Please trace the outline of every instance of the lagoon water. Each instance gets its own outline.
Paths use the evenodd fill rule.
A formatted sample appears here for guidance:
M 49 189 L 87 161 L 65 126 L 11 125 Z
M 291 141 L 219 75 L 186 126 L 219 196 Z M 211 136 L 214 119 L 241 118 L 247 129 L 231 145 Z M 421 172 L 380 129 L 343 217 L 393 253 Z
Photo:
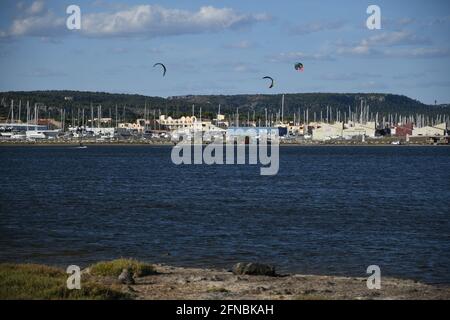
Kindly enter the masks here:
M 380 265 L 382 275 L 416 279 L 431 283 L 450 284 L 450 147 L 284 147 L 280 148 L 280 170 L 277 176 L 260 176 L 258 166 L 208 166 L 204 165 L 174 166 L 170 159 L 171 147 L 127 146 L 92 146 L 84 150 L 67 147 L 28 147 L 0 147 L 0 262 L 35 262 L 66 266 L 72 264 L 83 266 L 95 261 L 120 257 L 131 257 L 147 261 L 186 266 L 230 268 L 234 262 L 255 261 L 273 263 L 279 271 L 318 274 L 365 276 L 368 265 Z

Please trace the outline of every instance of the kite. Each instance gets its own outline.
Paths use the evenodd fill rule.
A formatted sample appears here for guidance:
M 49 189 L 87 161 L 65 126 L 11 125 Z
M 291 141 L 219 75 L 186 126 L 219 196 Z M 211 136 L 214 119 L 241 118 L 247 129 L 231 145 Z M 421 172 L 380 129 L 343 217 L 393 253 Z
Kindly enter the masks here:
M 304 71 L 304 67 L 302 63 L 296 63 L 295 66 L 295 70 L 303 72 Z
M 163 69 L 163 76 L 165 76 L 167 69 L 164 64 L 160 63 L 156 63 L 152 66 L 154 67 L 158 66 L 158 65 L 162 67 Z
M 267 79 L 271 80 L 271 84 L 270 84 L 269 88 L 273 88 L 274 84 L 274 79 L 272 77 L 266 76 L 264 77 L 263 78 L 263 79 Z

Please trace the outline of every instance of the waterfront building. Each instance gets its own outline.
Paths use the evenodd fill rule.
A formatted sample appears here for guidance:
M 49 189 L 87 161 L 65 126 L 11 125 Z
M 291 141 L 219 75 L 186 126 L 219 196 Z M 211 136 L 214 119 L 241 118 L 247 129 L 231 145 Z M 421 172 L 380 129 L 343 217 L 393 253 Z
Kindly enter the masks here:
M 411 136 L 413 133 L 413 128 L 414 128 L 412 123 L 405 123 L 407 124 L 402 124 L 394 127 L 394 128 L 391 129 L 391 134 L 392 136 L 401 137 Z
M 412 132 L 412 136 L 424 136 L 428 137 L 439 136 L 445 136 L 447 131 L 447 127 L 446 123 L 442 123 L 432 126 L 426 126 L 418 128 L 414 128 Z
M 368 137 L 375 137 L 376 133 L 376 122 L 356 123 L 349 122 L 344 128 L 342 133 L 342 137 L 346 139 L 350 139 L 350 138 L 363 136 Z
M 193 124 L 197 122 L 197 118 L 194 116 L 183 116 L 179 119 L 175 119 L 169 116 L 167 118 L 165 115 L 161 115 L 157 121 L 161 126 L 166 128 L 166 129 L 171 131 L 184 128 L 192 128 Z
M 325 141 L 342 137 L 343 131 L 344 125 L 343 127 L 343 122 L 327 123 L 323 122 L 321 123 L 314 123 L 313 125 L 312 136 L 312 140 L 317 141 Z
M 132 123 L 120 123 L 118 124 L 118 128 L 124 130 L 133 131 L 139 133 L 144 133 L 147 127 L 150 123 L 150 121 L 149 120 L 141 119 L 137 119 L 136 122 Z

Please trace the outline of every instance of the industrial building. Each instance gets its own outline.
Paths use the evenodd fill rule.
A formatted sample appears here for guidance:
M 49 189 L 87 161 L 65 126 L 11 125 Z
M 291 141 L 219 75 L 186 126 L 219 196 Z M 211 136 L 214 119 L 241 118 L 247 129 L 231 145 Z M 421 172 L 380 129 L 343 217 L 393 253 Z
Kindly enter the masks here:
M 412 136 L 424 136 L 428 137 L 441 136 L 445 136 L 447 131 L 447 128 L 446 123 L 442 123 L 437 125 L 431 126 L 426 126 L 418 128 L 414 128 L 412 131 Z

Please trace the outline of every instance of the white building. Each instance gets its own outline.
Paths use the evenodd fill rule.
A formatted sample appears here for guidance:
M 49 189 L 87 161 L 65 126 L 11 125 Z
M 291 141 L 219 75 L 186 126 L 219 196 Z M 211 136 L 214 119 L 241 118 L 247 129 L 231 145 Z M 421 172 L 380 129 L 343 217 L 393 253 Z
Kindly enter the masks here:
M 361 136 L 371 137 L 375 137 L 376 129 L 376 123 L 374 122 L 360 123 L 355 123 L 349 122 L 351 123 L 346 124 L 344 128 L 342 136 L 345 138 L 349 138 Z
M 312 135 L 312 140 L 317 141 L 325 141 L 342 137 L 343 129 L 343 122 L 336 122 L 331 124 L 329 123 L 314 123 Z
M 166 117 L 165 115 L 161 115 L 158 121 L 159 124 L 166 127 L 170 130 L 174 130 L 184 128 L 188 128 L 192 127 L 193 123 L 197 122 L 197 118 L 194 116 L 188 117 L 182 116 L 182 117 L 178 119 L 174 119 L 171 117 Z
M 423 136 L 427 137 L 438 136 L 445 136 L 447 129 L 446 123 L 442 123 L 434 126 L 427 126 L 419 128 L 413 128 L 412 136 Z

